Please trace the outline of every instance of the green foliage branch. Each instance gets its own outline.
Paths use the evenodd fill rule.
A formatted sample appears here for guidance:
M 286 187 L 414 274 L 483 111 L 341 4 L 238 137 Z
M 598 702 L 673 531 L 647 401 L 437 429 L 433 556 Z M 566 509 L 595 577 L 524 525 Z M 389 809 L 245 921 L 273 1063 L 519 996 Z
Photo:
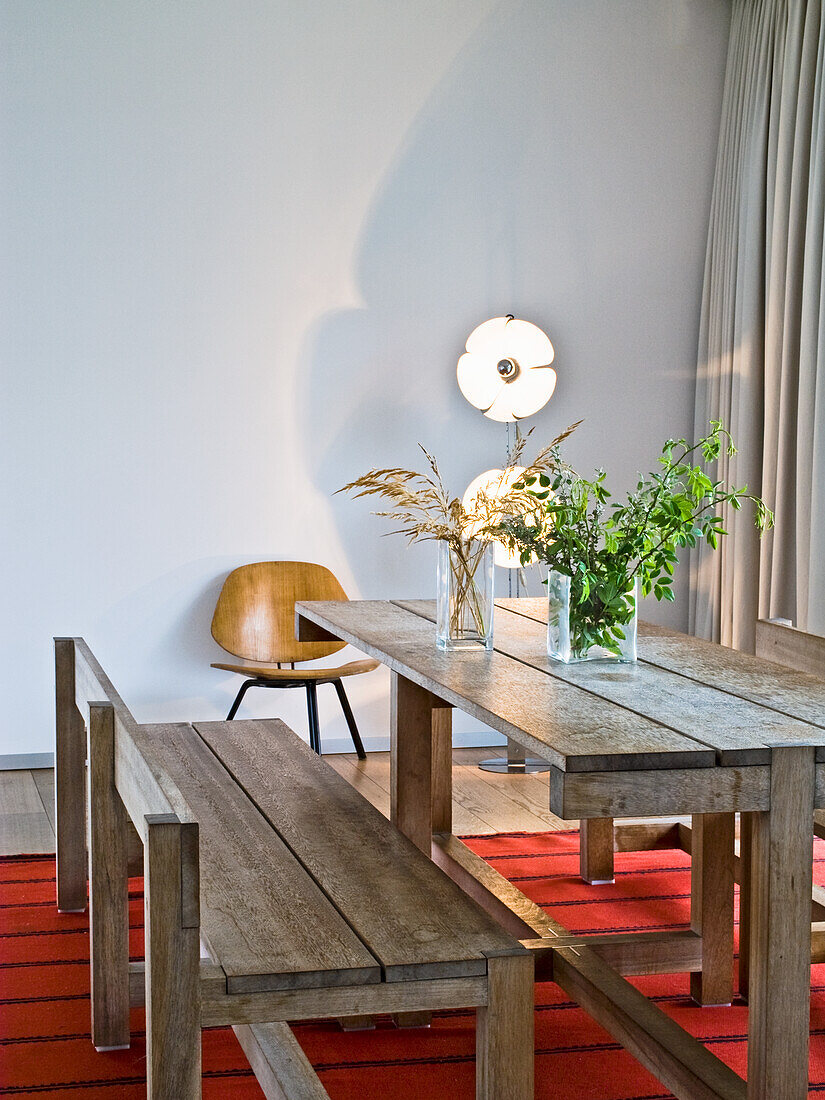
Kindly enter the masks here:
M 529 472 L 513 490 L 525 489 L 542 515 L 527 508 L 519 515 L 505 516 L 494 533 L 527 563 L 534 555 L 553 571 L 570 577 L 570 630 L 574 656 L 583 656 L 591 646 L 600 646 L 618 656 L 625 631 L 635 612 L 634 583 L 637 577 L 644 597 L 652 593 L 658 600 L 674 600 L 672 581 L 680 550 L 705 542 L 715 550 L 726 532 L 722 510 L 727 506 L 738 511 L 747 500 L 755 507 L 755 523 L 762 533 L 773 525 L 774 516 L 763 501 L 744 486 L 738 488 L 710 477 L 701 464 L 714 464 L 724 449 L 730 457 L 737 453 L 731 436 L 720 420 L 710 422 L 710 432 L 693 444 L 684 439 L 667 439 L 658 460 L 660 469 L 640 478 L 624 502 L 613 501 L 602 469 L 596 470 L 592 480 L 580 476 L 556 454 L 547 457 L 550 471 Z

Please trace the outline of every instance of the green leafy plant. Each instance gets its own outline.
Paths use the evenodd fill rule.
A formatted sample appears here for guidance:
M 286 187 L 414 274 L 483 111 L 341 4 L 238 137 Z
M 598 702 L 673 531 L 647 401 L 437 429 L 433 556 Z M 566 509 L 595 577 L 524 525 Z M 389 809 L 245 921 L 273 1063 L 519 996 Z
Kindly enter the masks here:
M 702 540 L 715 549 L 725 532 L 722 509 L 726 506 L 738 511 L 747 500 L 755 507 L 755 522 L 761 533 L 773 525 L 774 515 L 760 498 L 750 493 L 747 486 L 737 488 L 712 478 L 702 466 L 717 460 L 724 446 L 729 456 L 737 453 L 732 438 L 720 420 L 711 422 L 709 434 L 692 444 L 683 439 L 666 441 L 658 460 L 660 469 L 640 478 L 624 502 L 612 501 L 602 468 L 590 480 L 580 476 L 556 454 L 548 464 L 553 471 L 529 472 L 513 489 L 523 488 L 534 500 L 533 510 L 505 517 L 495 535 L 519 553 L 524 564 L 535 554 L 550 570 L 570 577 L 570 626 L 573 655 L 580 658 L 594 645 L 616 654 L 635 611 L 634 580 L 638 577 L 643 595 L 653 594 L 658 600 L 674 600 L 672 581 L 680 549 L 696 546 Z

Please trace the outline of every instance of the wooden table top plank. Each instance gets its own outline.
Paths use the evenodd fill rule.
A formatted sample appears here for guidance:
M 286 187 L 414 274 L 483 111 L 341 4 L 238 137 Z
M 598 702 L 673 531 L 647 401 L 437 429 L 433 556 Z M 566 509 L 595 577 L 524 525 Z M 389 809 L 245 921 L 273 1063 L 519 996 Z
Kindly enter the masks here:
M 134 736 L 141 752 L 152 765 L 165 773 L 177 789 L 176 812 L 185 820 L 198 821 L 200 836 L 201 929 L 212 955 L 227 973 L 228 993 L 377 983 L 382 979 L 380 965 L 304 869 L 300 867 L 270 824 L 249 800 L 191 726 L 168 726 L 160 728 L 137 727 Z
M 570 665 L 549 659 L 546 652 L 546 621 L 520 615 L 509 603 L 496 606 L 493 644 L 496 649 L 546 673 L 638 714 L 643 715 L 715 749 L 721 765 L 766 764 L 770 762 L 770 745 L 814 744 L 820 732 L 806 723 L 696 681 L 688 685 L 673 672 L 643 660 L 630 664 L 603 662 L 584 662 Z M 432 620 L 435 613 L 435 601 L 405 601 L 402 605 Z
M 779 712 L 825 729 L 825 667 L 821 678 L 804 672 L 799 672 L 769 660 L 650 624 L 641 623 L 640 635 L 643 640 L 645 661 L 673 671 L 684 677 L 711 684 L 718 689 L 758 703 Z
M 825 731 L 825 668 L 821 678 L 727 647 L 646 622 L 639 622 L 639 655 L 640 661 L 738 698 L 817 728 L 804 743 L 820 746 L 817 756 L 818 761 L 825 760 L 825 734 L 817 731 Z M 496 605 L 540 623 L 547 622 L 547 600 L 540 598 L 496 599 Z
M 295 604 L 300 632 L 302 617 L 349 642 L 432 693 L 523 745 L 526 749 L 564 771 L 591 771 L 715 766 L 715 750 L 650 719 L 635 714 L 496 651 L 445 652 L 436 648 L 433 624 L 413 612 L 385 601 L 317 601 Z
M 198 732 L 277 831 L 304 868 L 381 963 L 387 981 L 484 975 L 488 954 L 521 953 L 519 942 L 507 934 L 439 868 L 280 720 L 255 720 L 226 723 L 196 723 Z

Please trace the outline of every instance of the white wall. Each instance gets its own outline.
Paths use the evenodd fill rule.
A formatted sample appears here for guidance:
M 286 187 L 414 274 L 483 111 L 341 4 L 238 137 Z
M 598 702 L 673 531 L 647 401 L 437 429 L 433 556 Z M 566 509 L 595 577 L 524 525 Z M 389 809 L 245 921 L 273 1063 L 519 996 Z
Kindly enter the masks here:
M 702 263 L 729 17 L 728 0 L 177 0 L 4 0 L 0 59 L 3 313 L 1 410 L 3 615 L 1 754 L 46 752 L 52 741 L 51 635 L 83 634 L 140 720 L 222 717 L 237 684 L 207 666 L 221 654 L 208 633 L 211 613 L 223 576 L 237 563 L 268 558 L 304 558 L 328 563 L 354 597 L 433 595 L 435 551 L 387 538 L 365 504 L 330 494 L 371 465 L 416 463 L 418 440 L 437 453 L 455 490 L 502 457 L 505 433 L 463 402 L 453 371 L 468 331 L 488 316 L 510 311 L 544 326 L 557 346 L 558 393 L 535 421 L 539 443 L 577 417 L 587 418 L 568 454 L 585 468 L 604 463 L 620 486 L 652 462 L 665 435 L 690 431 Z M 376 673 L 352 688 L 366 734 L 386 733 L 386 680 Z M 344 735 L 332 698 L 321 700 L 330 738 Z M 303 703 L 286 692 L 282 714 L 303 730 Z M 273 713 L 274 697 L 258 691 L 247 713 Z M 684 599 L 669 621 L 685 622 Z

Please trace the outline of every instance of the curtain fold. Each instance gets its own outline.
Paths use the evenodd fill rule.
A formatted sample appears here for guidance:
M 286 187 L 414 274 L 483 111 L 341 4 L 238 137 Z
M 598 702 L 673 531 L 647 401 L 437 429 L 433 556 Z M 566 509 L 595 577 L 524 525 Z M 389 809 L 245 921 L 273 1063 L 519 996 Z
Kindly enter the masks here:
M 697 375 L 695 433 L 705 435 L 710 419 L 721 419 L 732 432 L 741 453 L 720 458 L 717 475 L 760 494 L 776 512 L 778 526 L 760 541 L 749 509 L 726 515 L 728 534 L 716 553 L 702 546 L 692 555 L 690 617 L 691 632 L 752 651 L 756 617 L 786 616 L 803 629 L 825 632 L 825 279 L 823 275 L 823 223 L 825 219 L 825 107 L 822 102 L 825 29 L 821 0 L 734 0 L 706 256 Z

